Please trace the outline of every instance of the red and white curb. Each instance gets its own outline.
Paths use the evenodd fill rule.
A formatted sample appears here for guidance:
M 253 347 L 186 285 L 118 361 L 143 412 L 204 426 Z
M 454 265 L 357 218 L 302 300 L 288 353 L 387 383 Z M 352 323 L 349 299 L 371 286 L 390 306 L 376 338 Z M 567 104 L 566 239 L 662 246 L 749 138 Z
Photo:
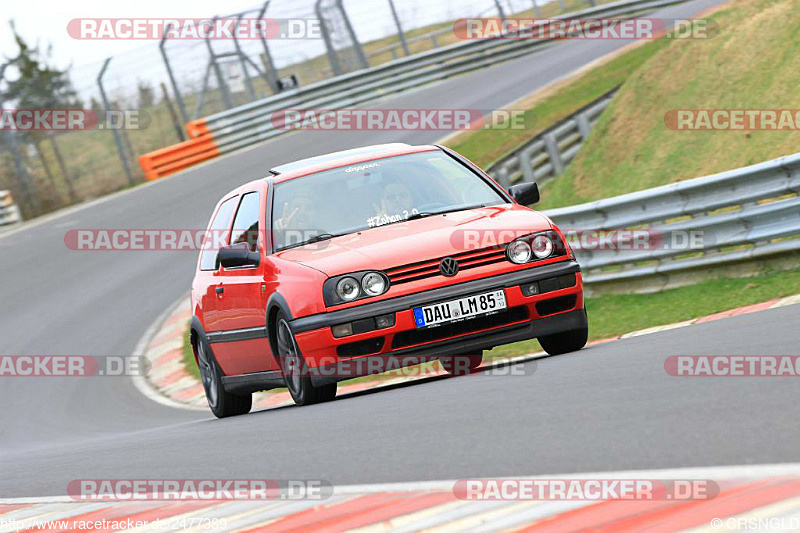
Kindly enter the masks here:
M 0 500 L 0 532 L 53 530 L 74 531 L 91 521 L 106 520 L 101 530 L 139 532 L 164 530 L 205 531 L 323 532 L 358 531 L 364 533 L 391 531 L 405 532 L 494 531 L 635 531 L 670 532 L 675 531 L 790 530 L 800 521 L 800 464 L 736 466 L 527 477 L 523 479 L 705 479 L 715 481 L 721 489 L 715 498 L 700 500 L 511 501 L 479 501 L 458 499 L 453 491 L 456 480 L 334 487 L 332 497 L 321 501 L 222 501 L 75 502 L 66 497 Z M 215 519 L 218 527 L 199 525 Z
M 187 297 L 183 297 L 164 313 L 145 336 L 135 355 L 147 356 L 152 366 L 146 378 L 137 378 L 137 385 L 142 392 L 155 400 L 172 406 L 195 409 L 208 409 L 202 385 L 185 367 L 182 355 L 182 348 L 191 314 Z M 785 306 L 800 303 L 800 294 L 733 309 L 690 320 L 648 328 L 605 339 L 590 341 L 589 346 L 639 336 Z M 410 375 L 339 385 L 338 395 L 394 385 L 399 383 L 446 375 L 438 366 L 431 367 Z M 294 404 L 287 392 L 263 392 L 254 394 L 254 411 Z M 485 363 L 480 367 L 486 369 L 499 366 L 526 362 L 547 356 L 543 351 L 514 357 L 494 359 Z

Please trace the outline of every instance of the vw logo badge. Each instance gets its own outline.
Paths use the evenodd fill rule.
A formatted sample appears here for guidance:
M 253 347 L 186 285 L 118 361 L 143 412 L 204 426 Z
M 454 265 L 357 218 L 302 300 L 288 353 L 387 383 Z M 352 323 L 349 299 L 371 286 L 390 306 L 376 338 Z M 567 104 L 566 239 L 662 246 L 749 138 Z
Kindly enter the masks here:
M 442 274 L 447 277 L 452 277 L 456 275 L 459 270 L 459 266 L 456 260 L 452 258 L 448 257 L 440 261 L 439 269 Z

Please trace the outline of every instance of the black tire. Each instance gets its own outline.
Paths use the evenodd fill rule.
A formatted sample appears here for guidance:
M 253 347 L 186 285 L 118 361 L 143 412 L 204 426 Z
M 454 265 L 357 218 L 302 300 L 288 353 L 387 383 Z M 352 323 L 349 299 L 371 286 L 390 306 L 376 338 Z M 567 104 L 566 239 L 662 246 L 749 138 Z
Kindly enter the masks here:
M 321 386 L 315 386 L 312 381 L 305 361 L 298 347 L 285 314 L 280 310 L 276 317 L 274 332 L 276 341 L 278 363 L 283 372 L 286 385 L 296 405 L 309 405 L 333 400 L 337 392 L 337 384 L 333 383 Z
M 473 372 L 479 367 L 482 362 L 483 356 L 483 352 L 481 351 L 474 354 L 445 356 L 441 356 L 439 360 L 443 368 L 450 374 L 456 376 L 467 375 Z
M 226 392 L 222 384 L 222 373 L 211 350 L 203 339 L 199 338 L 196 345 L 198 356 L 198 363 L 207 400 L 212 413 L 218 418 L 247 414 L 252 409 L 252 394 L 233 394 Z
M 588 338 L 588 325 L 578 329 L 551 335 L 539 337 L 538 340 L 543 349 L 550 355 L 559 355 L 580 350 L 586 345 Z M 586 311 L 584 308 L 584 313 L 586 316 Z

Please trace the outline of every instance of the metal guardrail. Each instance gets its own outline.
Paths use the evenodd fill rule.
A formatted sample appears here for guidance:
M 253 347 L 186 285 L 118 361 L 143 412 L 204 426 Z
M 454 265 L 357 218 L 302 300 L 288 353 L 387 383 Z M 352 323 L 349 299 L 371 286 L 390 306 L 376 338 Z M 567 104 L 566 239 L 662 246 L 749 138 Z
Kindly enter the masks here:
M 495 163 L 489 166 L 488 173 L 506 187 L 521 181 L 536 181 L 540 187 L 562 172 L 575 156 L 588 137 L 590 131 L 611 101 L 618 88 L 615 88 L 577 111 L 568 117 L 553 125 L 511 152 Z
M 544 213 L 566 231 L 577 230 L 647 229 L 668 239 L 672 236 L 696 232 L 697 245 L 688 250 L 682 246 L 656 246 L 641 250 L 618 250 L 611 249 L 575 250 L 586 280 L 593 287 L 618 284 L 629 291 L 637 286 L 643 290 L 652 290 L 691 281 L 699 274 L 727 267 L 742 268 L 744 262 L 767 262 L 773 259 L 779 260 L 800 251 L 800 153 L 751 166 L 570 207 L 549 210 Z
M 376 67 L 357 71 L 269 97 L 188 123 L 187 130 L 192 138 L 211 142 L 208 154 L 193 154 L 192 163 L 197 162 L 253 145 L 287 132 L 285 127 L 276 127 L 272 121 L 274 113 L 287 109 L 337 109 L 351 107 L 394 93 L 515 58 L 552 43 L 548 40 L 539 40 L 494 38 L 465 41 L 388 62 Z M 685 0 L 625 0 L 557 17 L 566 21 L 578 18 L 627 16 L 681 3 Z M 179 159 L 170 159 L 164 166 L 184 168 Z M 149 175 L 151 179 L 168 174 L 152 168 Z M 150 161 L 147 154 L 142 158 Z
M 14 202 L 10 192 L 8 191 L 0 191 L 0 226 L 3 226 L 12 224 L 22 222 L 22 216 L 18 206 Z
M 210 133 L 220 152 L 224 153 L 257 143 L 286 132 L 273 126 L 271 119 L 274 112 L 289 108 L 320 108 L 333 109 L 354 106 L 383 96 L 416 87 L 421 84 L 435 81 L 511 59 L 529 53 L 534 49 L 550 44 L 550 40 L 496 39 L 470 40 L 389 62 L 373 68 L 361 70 L 273 96 L 195 121 L 189 125 L 190 135 Z M 607 17 L 628 15 L 680 3 L 685 0 L 626 0 L 554 18 L 566 20 L 589 17 Z

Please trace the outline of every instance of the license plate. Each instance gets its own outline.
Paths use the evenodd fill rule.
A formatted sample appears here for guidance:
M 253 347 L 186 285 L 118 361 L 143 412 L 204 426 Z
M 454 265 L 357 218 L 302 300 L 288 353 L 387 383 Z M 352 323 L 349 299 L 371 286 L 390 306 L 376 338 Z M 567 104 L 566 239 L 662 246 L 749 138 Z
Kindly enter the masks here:
M 500 289 L 494 291 L 422 307 L 414 308 L 415 325 L 419 328 L 449 322 L 457 321 L 502 310 L 507 307 L 504 290 Z

